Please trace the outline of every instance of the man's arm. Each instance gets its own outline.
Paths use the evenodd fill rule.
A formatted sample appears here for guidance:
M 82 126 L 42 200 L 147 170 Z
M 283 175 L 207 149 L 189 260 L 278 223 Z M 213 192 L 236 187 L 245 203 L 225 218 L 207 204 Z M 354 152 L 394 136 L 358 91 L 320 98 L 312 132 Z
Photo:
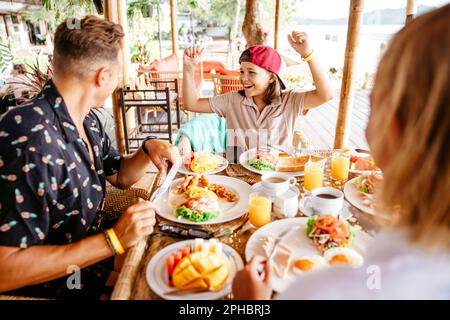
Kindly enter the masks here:
M 112 184 L 117 187 L 125 189 L 130 187 L 140 179 L 149 169 L 152 161 L 159 171 L 165 173 L 166 168 L 163 163 L 163 159 L 165 158 L 172 163 L 176 161 L 181 161 L 178 149 L 166 141 L 160 140 L 148 140 L 146 143 L 146 147 L 150 155 L 145 154 L 141 147 L 136 152 L 129 156 L 125 156 L 121 163 L 120 168 L 117 174 L 107 177 L 107 180 Z
M 56 279 L 67 275 L 67 268 L 72 265 L 77 265 L 80 269 L 105 259 L 113 255 L 104 235 L 98 234 L 67 245 L 37 245 L 24 249 L 16 247 L 0 246 L 0 292 L 11 290 Z M 128 249 L 139 241 L 153 232 L 153 226 L 155 222 L 154 206 L 150 202 L 143 201 L 126 209 L 124 213 L 113 228 L 124 249 Z
M 112 252 L 107 243 L 103 234 L 98 234 L 84 239 L 73 244 L 57 246 L 35 246 L 25 249 L 21 249 L 16 247 L 0 246 L 0 292 L 7 291 L 30 285 L 41 283 L 62 277 L 67 275 L 67 270 L 70 265 L 77 265 L 80 269 L 112 256 Z

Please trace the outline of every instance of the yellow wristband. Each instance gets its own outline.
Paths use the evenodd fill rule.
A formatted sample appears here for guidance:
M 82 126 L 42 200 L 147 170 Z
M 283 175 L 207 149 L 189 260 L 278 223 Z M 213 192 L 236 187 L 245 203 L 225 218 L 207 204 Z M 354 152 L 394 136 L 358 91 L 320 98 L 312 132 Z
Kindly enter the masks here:
M 114 246 L 115 250 L 119 255 L 124 253 L 125 251 L 116 234 L 114 230 L 111 228 L 112 229 L 108 229 L 107 232 L 109 236 L 113 246 Z
M 313 50 L 314 51 L 310 51 L 312 52 L 305 57 L 302 57 L 302 59 L 304 62 L 308 62 L 309 61 L 314 57 L 315 51 Z

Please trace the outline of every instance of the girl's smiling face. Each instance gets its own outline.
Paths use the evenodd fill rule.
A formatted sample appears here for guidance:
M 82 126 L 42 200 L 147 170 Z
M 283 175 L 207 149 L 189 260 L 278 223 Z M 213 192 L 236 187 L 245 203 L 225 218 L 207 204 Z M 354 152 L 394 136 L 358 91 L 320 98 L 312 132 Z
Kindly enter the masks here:
M 270 83 L 271 83 L 275 80 L 272 73 L 252 63 L 248 62 L 242 62 L 240 66 L 240 80 L 244 87 L 245 96 L 249 97 L 262 96 L 265 94 Z

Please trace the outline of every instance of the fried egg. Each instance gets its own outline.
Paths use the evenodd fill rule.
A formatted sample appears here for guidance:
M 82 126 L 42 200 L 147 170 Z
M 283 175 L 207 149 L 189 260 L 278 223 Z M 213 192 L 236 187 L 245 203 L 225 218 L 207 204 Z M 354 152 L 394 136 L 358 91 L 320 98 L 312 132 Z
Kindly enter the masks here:
M 190 186 L 188 189 L 188 197 L 191 198 L 200 198 L 202 197 L 208 199 L 208 200 L 217 201 L 218 199 L 217 195 L 213 192 L 209 190 L 206 188 L 195 186 Z
M 299 274 L 319 269 L 324 267 L 327 265 L 327 261 L 322 257 L 318 255 L 313 255 L 309 256 L 301 256 L 294 259 L 292 266 L 294 273 Z
M 350 265 L 354 267 L 360 267 L 363 263 L 363 257 L 359 253 L 352 249 L 343 247 L 336 247 L 328 250 L 324 252 L 324 257 L 327 262 L 331 265 L 337 265 L 341 264 L 346 265 Z

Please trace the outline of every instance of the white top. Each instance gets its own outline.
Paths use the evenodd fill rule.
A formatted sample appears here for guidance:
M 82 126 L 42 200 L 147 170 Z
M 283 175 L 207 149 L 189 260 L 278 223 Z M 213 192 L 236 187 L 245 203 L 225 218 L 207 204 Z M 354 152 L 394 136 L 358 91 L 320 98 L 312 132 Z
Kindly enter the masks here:
M 408 240 L 406 231 L 388 230 L 377 235 L 367 250 L 364 266 L 357 269 L 342 266 L 324 269 L 300 278 L 296 282 L 283 292 L 276 296 L 277 299 L 295 300 L 299 299 L 450 299 L 450 252 L 441 250 L 427 251 L 413 246 Z

